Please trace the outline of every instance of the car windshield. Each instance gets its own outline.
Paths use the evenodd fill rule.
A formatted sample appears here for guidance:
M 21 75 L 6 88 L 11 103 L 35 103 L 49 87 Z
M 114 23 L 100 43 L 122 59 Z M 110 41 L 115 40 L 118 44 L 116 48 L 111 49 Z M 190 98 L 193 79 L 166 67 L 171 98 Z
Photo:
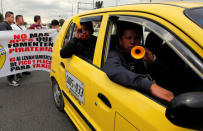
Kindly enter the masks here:
M 200 8 L 196 8 L 186 9 L 185 11 L 185 15 L 195 23 L 203 29 L 203 7 L 198 7 Z

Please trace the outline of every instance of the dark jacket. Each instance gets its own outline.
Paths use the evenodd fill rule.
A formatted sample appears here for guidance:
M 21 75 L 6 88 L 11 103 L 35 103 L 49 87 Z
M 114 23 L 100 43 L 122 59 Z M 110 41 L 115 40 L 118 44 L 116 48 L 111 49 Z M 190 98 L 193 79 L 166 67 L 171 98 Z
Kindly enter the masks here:
M 92 37 L 88 40 L 83 40 L 75 38 L 71 39 L 68 43 L 64 45 L 60 52 L 61 57 L 64 58 L 69 58 L 74 54 L 82 56 L 90 60 L 93 60 L 93 57 L 96 43 L 97 37 L 93 36 L 90 36 Z
M 4 21 L 0 23 L 0 31 L 8 30 L 12 30 L 12 27 L 5 21 Z
M 152 79 L 151 81 L 149 75 L 147 75 L 147 70 L 142 60 L 137 60 L 133 59 L 130 55 L 126 55 L 124 52 L 117 48 L 118 49 L 112 50 L 111 50 L 108 56 L 107 60 L 105 64 L 105 68 L 104 69 L 108 77 L 113 81 L 124 86 L 135 89 L 139 90 L 143 90 L 149 92 L 150 90 L 150 88 L 153 83 Z

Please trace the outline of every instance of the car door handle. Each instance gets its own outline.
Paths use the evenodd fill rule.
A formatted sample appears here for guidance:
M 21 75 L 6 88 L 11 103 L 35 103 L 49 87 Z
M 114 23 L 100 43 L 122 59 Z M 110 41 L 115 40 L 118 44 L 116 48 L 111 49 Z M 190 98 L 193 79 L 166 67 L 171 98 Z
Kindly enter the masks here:
M 107 97 L 100 93 L 99 92 L 98 97 L 104 104 L 110 108 L 112 107 L 110 102 L 107 98 Z
M 65 66 L 63 62 L 60 63 L 63 68 L 65 69 Z

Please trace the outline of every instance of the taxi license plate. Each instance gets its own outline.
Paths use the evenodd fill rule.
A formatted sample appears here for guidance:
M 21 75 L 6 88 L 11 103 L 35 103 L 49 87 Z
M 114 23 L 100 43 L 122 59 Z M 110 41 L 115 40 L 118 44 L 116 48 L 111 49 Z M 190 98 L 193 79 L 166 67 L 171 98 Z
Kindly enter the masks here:
M 66 72 L 66 85 L 67 87 L 72 93 L 79 101 L 80 102 L 84 104 L 84 84 L 74 76 L 70 73 L 67 71 Z

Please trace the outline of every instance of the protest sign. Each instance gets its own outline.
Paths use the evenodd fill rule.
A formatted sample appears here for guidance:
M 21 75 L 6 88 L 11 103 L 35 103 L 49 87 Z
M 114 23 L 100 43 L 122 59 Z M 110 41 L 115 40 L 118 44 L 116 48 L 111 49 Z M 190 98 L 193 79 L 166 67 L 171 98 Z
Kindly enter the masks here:
M 41 70 L 50 72 L 51 64 L 52 49 L 57 35 L 57 31 L 52 29 L 47 29 L 45 30 L 31 30 L 21 31 L 23 30 L 17 31 L 0 31 L 0 77 L 6 76 L 27 71 Z

